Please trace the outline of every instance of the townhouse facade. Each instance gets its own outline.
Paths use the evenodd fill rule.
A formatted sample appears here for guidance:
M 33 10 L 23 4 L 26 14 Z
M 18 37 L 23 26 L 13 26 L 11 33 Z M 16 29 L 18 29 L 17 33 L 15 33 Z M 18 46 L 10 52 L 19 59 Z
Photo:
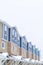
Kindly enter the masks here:
M 40 61 L 40 50 L 37 49 L 35 45 L 32 45 L 32 43 L 27 41 L 26 37 L 25 36 L 21 36 L 18 31 L 16 27 L 12 27 L 7 24 L 7 23 L 0 21 L 0 53 L 4 53 L 3 52 L 5 53 L 6 52 L 10 55 L 18 56 L 22 56 L 24 58 L 28 58 Z

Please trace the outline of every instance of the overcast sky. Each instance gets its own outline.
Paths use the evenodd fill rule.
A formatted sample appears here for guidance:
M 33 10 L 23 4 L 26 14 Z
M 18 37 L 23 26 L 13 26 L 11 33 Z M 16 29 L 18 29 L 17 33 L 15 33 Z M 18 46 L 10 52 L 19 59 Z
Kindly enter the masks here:
M 16 26 L 18 30 L 20 35 L 25 35 L 27 39 L 27 41 L 31 41 L 33 45 L 34 43 L 36 46 L 37 47 L 40 49 L 41 53 L 41 59 L 43 59 L 43 0 L 0 0 L 0 19 L 4 21 L 5 21 L 12 26 Z

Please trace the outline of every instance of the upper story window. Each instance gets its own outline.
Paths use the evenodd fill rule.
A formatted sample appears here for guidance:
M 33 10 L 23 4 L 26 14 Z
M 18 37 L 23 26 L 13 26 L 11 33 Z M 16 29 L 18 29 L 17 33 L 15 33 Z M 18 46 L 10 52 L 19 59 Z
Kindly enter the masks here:
M 14 30 L 13 28 L 12 35 L 14 35 Z
M 32 48 L 32 45 L 30 41 L 29 44 L 29 48 Z
M 12 32 L 12 37 L 14 40 L 14 29 L 10 32 Z
M 7 31 L 7 27 L 8 26 L 4 25 L 5 31 Z
M 19 42 L 20 40 L 19 34 L 17 38 L 18 40 Z
M 40 56 L 40 51 L 38 51 L 38 56 Z
M 17 35 L 17 34 L 15 30 L 14 29 L 10 32 L 12 32 L 12 36 L 13 38 L 18 36 Z
M 22 38 L 22 43 L 25 43 L 26 45 L 27 42 L 25 37 Z
M 3 27 L 2 32 L 3 30 L 2 37 L 3 39 L 8 40 L 9 32 L 8 26 L 5 24 L 3 24 Z
M 4 26 L 4 33 L 5 35 L 8 34 L 8 28 L 5 24 Z
M 35 53 L 35 47 L 34 45 L 32 49 L 33 53 Z
M 17 37 L 17 33 L 15 31 L 15 37 Z

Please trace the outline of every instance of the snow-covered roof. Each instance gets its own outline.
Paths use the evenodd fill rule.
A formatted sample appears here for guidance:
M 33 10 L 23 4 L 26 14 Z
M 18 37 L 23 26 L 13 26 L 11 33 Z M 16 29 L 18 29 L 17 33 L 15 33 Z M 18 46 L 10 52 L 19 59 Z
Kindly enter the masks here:
M 26 58 L 23 60 L 29 62 L 30 60 L 30 58 Z
M 21 56 L 9 56 L 8 53 L 0 53 L 0 59 L 3 58 L 7 58 L 8 55 L 9 60 L 11 60 L 18 61 L 24 63 L 22 62 L 27 63 L 25 62 L 30 63 L 31 63 L 35 64 L 33 63 L 38 64 L 43 64 L 43 62 L 36 60 L 28 58 L 24 58 Z
M 22 56 L 9 56 L 9 59 L 12 60 L 17 61 L 21 61 L 22 60 Z
M 0 57 L 5 58 L 8 56 L 8 53 L 0 53 Z
M 31 59 L 31 63 L 35 63 L 35 60 L 33 59 Z
M 40 61 L 36 60 L 34 61 L 37 63 Z
M 2 53 L 2 55 L 6 57 L 7 55 L 8 57 L 8 53 Z
M 2 20 L 0 20 L 0 23 L 7 25 L 10 29 L 11 26 L 9 24 Z

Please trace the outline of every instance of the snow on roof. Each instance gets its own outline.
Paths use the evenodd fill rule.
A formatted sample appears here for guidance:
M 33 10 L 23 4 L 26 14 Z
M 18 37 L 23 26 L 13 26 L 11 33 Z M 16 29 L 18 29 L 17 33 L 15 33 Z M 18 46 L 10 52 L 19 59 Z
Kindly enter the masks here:
M 6 57 L 7 55 L 8 57 L 8 53 L 2 53 L 2 55 Z
M 36 60 L 34 61 L 37 63 L 40 61 Z
M 10 29 L 11 26 L 9 24 L 2 20 L 0 20 L 1 23 L 7 25 Z
M 31 62 L 34 63 L 36 61 L 33 59 L 31 59 Z
M 30 60 L 30 58 L 26 59 L 28 58 L 24 59 L 25 61 L 29 62 Z
M 8 56 L 8 53 L 0 53 L 0 57 L 4 57 L 4 58 Z
M 22 58 L 22 56 L 12 56 L 13 59 L 17 60 L 21 60 Z
M 41 63 L 37 60 L 35 60 L 35 64 L 39 64 Z
M 40 61 L 37 63 L 42 64 L 43 62 Z

